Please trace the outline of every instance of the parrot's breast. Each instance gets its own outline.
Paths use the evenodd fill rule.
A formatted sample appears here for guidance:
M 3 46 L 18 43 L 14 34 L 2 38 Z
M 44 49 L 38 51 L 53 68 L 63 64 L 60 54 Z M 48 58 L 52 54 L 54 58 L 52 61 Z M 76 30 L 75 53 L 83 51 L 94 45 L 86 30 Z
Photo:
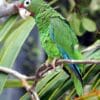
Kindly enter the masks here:
M 48 57 L 52 58 L 56 58 L 54 57 L 59 58 L 60 56 L 60 54 L 58 48 L 57 48 L 55 43 L 54 43 L 50 37 L 50 35 L 48 31 L 47 32 L 41 33 L 40 34 L 40 40 L 41 44 L 48 56 Z

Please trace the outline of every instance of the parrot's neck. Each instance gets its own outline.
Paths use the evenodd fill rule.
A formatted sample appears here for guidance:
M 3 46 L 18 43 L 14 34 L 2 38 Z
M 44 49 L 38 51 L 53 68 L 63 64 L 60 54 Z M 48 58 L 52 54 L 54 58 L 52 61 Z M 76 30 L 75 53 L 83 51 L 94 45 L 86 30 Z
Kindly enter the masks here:
M 44 30 L 45 28 L 43 27 L 48 27 L 48 26 L 50 23 L 50 19 L 53 17 L 57 16 L 61 17 L 61 15 L 55 11 L 52 7 L 49 7 L 51 6 L 44 1 L 42 0 L 32 0 L 32 4 L 31 8 L 32 6 L 32 11 L 35 15 L 36 22 L 38 26 L 39 30 L 45 31 Z
M 34 12 L 37 25 L 39 29 L 39 31 L 44 31 L 46 28 L 44 27 L 48 27 L 50 21 L 50 17 L 55 13 L 52 12 L 54 12 L 53 8 L 50 7 L 49 4 L 48 4 L 42 0 L 40 0 L 40 2 L 37 1 L 39 0 L 37 0 L 36 4 L 34 4 L 35 2 L 32 4 L 34 8 L 33 11 L 34 9 L 33 13 Z M 34 7 L 35 5 L 36 7 Z M 34 1 L 35 0 L 33 0 L 33 1 Z M 36 6 L 36 5 L 37 5 L 38 6 Z M 41 33 L 42 33 L 43 32 L 41 32 Z
M 40 13 L 42 13 L 50 8 L 50 7 L 45 1 L 41 0 L 32 0 L 32 7 L 31 5 L 32 10 L 31 8 L 32 12 L 34 12 L 36 16 Z
M 29 10 L 35 14 L 35 16 L 40 15 L 42 18 L 42 14 L 47 20 L 47 17 L 60 16 L 57 12 L 56 14 L 56 11 L 51 7 L 49 7 L 51 6 L 44 1 L 42 0 L 32 0 L 31 9 Z

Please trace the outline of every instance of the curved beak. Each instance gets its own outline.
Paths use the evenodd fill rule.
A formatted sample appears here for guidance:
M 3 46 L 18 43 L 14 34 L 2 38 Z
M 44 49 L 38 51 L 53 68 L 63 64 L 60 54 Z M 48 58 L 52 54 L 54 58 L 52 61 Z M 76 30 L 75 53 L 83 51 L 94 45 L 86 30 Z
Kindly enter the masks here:
M 19 15 L 20 15 L 22 19 L 26 19 L 27 17 L 31 16 L 31 11 L 30 13 L 27 9 L 23 8 L 19 8 Z
M 26 19 L 27 17 L 31 16 L 31 12 L 30 12 L 25 8 L 23 4 L 19 4 L 18 9 L 19 15 L 20 15 L 22 19 Z

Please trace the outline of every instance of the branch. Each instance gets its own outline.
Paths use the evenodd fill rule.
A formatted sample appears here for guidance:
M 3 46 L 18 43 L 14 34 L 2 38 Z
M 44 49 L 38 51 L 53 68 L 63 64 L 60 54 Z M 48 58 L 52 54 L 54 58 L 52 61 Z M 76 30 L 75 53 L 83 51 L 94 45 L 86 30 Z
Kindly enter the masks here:
M 60 59 L 56 60 L 58 59 L 55 60 L 54 58 L 53 63 L 49 64 L 47 64 L 45 63 L 40 66 L 36 73 L 36 77 L 35 75 L 36 79 L 34 83 L 32 88 L 33 88 L 37 85 L 36 84 L 38 81 L 40 79 L 45 76 L 43 76 L 43 75 L 50 70 L 51 70 L 55 67 L 59 65 L 63 65 L 64 63 L 69 64 L 100 64 L 100 60 L 74 60 L 64 59 Z
M 5 74 L 10 74 L 15 77 L 22 81 L 22 83 L 26 90 L 30 95 L 32 100 L 39 100 L 39 98 L 34 88 L 33 90 L 32 90 L 30 85 L 28 84 L 27 80 L 35 80 L 35 76 L 30 76 L 32 77 L 27 76 L 16 71 L 8 68 L 2 67 L 0 65 L 0 72 L 7 73 Z
M 4 2 L 4 4 L 0 5 L 0 18 L 8 16 L 14 14 L 18 13 L 18 9 L 19 1 L 13 1 L 15 2 L 11 3 Z
M 83 52 L 80 53 L 84 53 L 82 54 L 89 52 L 93 51 L 91 52 L 93 52 L 97 50 L 100 50 L 100 40 L 97 40 L 95 43 L 88 47 L 81 51 Z
M 17 78 L 21 80 L 31 80 L 32 78 L 32 80 L 36 78 L 34 77 L 29 77 L 14 70 L 8 68 L 2 67 L 0 65 L 0 71 L 5 73 L 10 74 Z
M 56 66 L 64 63 L 69 64 L 100 64 L 100 60 L 72 60 L 64 59 L 60 59 L 56 61 Z M 37 77 L 36 76 L 32 76 L 30 77 L 20 73 L 11 69 L 3 67 L 0 66 L 0 71 L 5 73 L 10 74 L 21 80 L 33 80 Z M 39 72 L 42 72 L 40 71 L 45 72 L 45 70 L 48 71 L 49 69 L 48 67 L 46 70 L 46 67 L 42 67 L 44 68 L 40 68 Z
M 58 61 L 57 59 L 56 65 L 63 64 L 63 63 L 72 64 L 100 64 L 100 60 L 75 60 L 63 59 L 59 59 Z
M 45 65 L 47 64 L 43 64 L 42 67 L 40 67 L 35 76 L 33 76 L 29 77 L 25 75 L 11 69 L 10 69 L 3 67 L 0 66 L 0 72 L 1 72 L 5 73 L 10 74 L 21 80 L 23 85 L 26 89 L 27 91 L 30 95 L 32 100 L 39 100 L 39 98 L 35 90 L 35 87 L 36 83 L 34 86 L 34 83 L 32 87 L 28 84 L 27 80 L 31 80 L 29 79 L 37 81 L 35 83 L 39 82 L 38 81 L 38 77 L 40 79 L 41 76 L 47 72 L 47 71 L 52 69 L 52 67 L 48 66 Z M 64 63 L 69 64 L 100 64 L 100 60 L 74 60 L 62 59 L 58 59 L 60 60 L 56 60 L 55 65 L 57 65 L 55 66 L 60 65 Z

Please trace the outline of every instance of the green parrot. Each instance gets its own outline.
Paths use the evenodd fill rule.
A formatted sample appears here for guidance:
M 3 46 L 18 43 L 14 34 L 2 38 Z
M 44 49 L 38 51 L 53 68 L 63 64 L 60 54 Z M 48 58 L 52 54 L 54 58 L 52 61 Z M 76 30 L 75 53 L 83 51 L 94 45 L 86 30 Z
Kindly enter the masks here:
M 41 44 L 48 56 L 49 61 L 51 61 L 55 58 L 72 59 L 82 59 L 82 56 L 80 52 L 76 47 L 78 45 L 78 41 L 76 36 L 74 32 L 64 17 L 62 16 L 56 11 L 48 4 L 45 1 L 41 0 L 20 0 L 20 3 L 19 8 L 24 9 L 25 9 L 25 12 L 22 14 L 20 15 L 24 15 L 26 11 L 31 12 L 31 16 L 34 12 L 34 16 L 36 21 L 37 27 L 38 25 L 40 40 Z M 82 95 L 82 79 L 80 71 L 80 66 L 76 64 L 70 64 L 63 66 L 71 73 L 72 80 L 73 79 L 76 90 L 79 95 Z

